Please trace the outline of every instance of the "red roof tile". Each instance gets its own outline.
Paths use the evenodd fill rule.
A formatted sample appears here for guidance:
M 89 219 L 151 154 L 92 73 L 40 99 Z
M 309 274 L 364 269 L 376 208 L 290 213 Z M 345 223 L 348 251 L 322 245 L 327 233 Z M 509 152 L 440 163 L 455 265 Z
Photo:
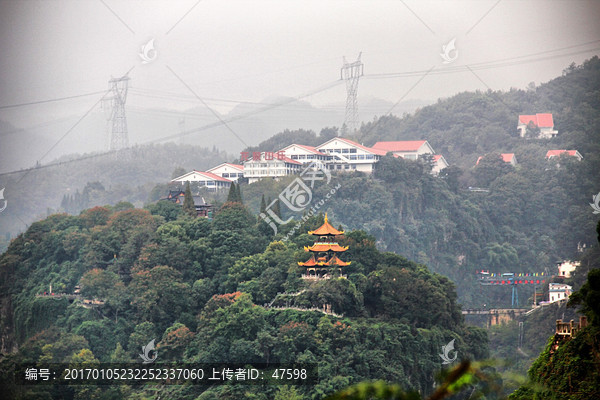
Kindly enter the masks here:
M 546 158 L 549 158 L 555 156 L 559 156 L 564 153 L 565 153 L 571 156 L 576 156 L 577 150 L 549 150 L 546 155 Z
M 332 139 L 317 147 L 317 148 L 322 146 L 327 143 L 333 140 L 339 140 L 348 144 L 352 146 L 354 146 L 375 155 L 386 155 L 387 153 L 386 151 L 378 149 L 370 148 L 348 139 L 339 137 L 337 137 Z
M 243 165 L 241 165 L 225 162 L 215 167 L 208 169 L 207 172 L 209 172 L 215 170 L 220 167 L 226 165 L 243 171 L 244 168 Z
M 537 126 L 541 128 L 554 128 L 553 117 L 551 113 L 539 113 L 535 115 L 519 115 L 519 122 L 527 125 L 529 122 L 533 122 Z
M 501 156 L 504 162 L 511 162 L 514 157 L 514 153 L 502 153 Z M 483 157 L 484 156 L 479 156 L 476 162 L 476 165 L 479 165 L 478 164 Z
M 383 150 L 390 152 L 404 152 L 417 151 L 427 140 L 416 140 L 414 141 L 384 141 L 375 143 L 373 146 L 374 149 Z
M 289 148 L 293 146 L 297 146 L 315 154 L 320 155 L 326 156 L 326 154 L 319 151 L 314 146 L 310 146 L 298 144 L 291 144 L 280 151 L 284 151 Z

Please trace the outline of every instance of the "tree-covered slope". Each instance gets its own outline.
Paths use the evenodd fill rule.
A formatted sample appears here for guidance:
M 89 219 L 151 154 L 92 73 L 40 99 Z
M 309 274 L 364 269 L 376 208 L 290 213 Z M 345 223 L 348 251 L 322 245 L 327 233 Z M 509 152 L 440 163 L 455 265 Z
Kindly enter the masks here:
M 375 237 L 378 248 L 401 254 L 451 278 L 457 285 L 461 303 L 467 307 L 511 306 L 510 294 L 505 287 L 481 288 L 475 281 L 474 272 L 481 269 L 496 272 L 554 272 L 556 261 L 581 258 L 580 247 L 594 245 L 596 217 L 588 204 L 600 188 L 600 108 L 598 92 L 600 83 L 600 59 L 594 58 L 580 66 L 568 68 L 562 76 L 528 91 L 462 93 L 403 117 L 385 116 L 363 126 L 354 139 L 369 145 L 382 140 L 427 139 L 438 153 L 443 154 L 452 165 L 436 177 L 430 177 L 428 164 L 384 157 L 372 175 L 338 173 L 329 187 L 341 186 L 323 207 L 345 227 L 364 230 Z M 552 111 L 559 136 L 549 140 L 519 138 L 516 129 L 518 114 Z M 249 205 L 258 213 L 261 196 L 276 198 L 292 180 L 261 182 L 242 187 Z M 262 149 L 274 149 L 307 138 L 316 142 L 319 138 L 301 131 L 297 141 L 292 132 L 285 132 L 258 146 Z M 585 157 L 581 162 L 569 157 L 552 160 L 545 160 L 546 152 L 552 149 L 576 149 Z M 515 153 L 518 163 L 515 167 L 503 163 L 498 154 L 504 152 Z M 529 303 L 533 290 L 523 287 L 519 293 L 520 303 Z M 324 198 L 327 188 L 314 194 L 315 202 Z M 489 153 L 476 167 L 477 157 Z M 488 191 L 470 191 L 468 187 L 479 187 Z M 284 215 L 292 215 L 282 206 Z
M 572 294 L 569 300 L 569 306 L 580 306 L 582 312 L 587 318 L 587 325 L 578 331 L 571 337 L 561 337 L 554 335 L 549 338 L 545 349 L 534 362 L 528 373 L 529 381 L 512 394 L 509 398 L 514 400 L 529 399 L 566 399 L 575 400 L 600 399 L 600 278 L 599 253 L 596 248 L 593 252 L 595 264 L 591 269 L 587 269 L 587 279 L 578 291 Z M 600 244 L 600 222 L 597 226 L 598 238 Z
M 3 301 L 1 320 L 5 369 L 18 362 L 71 362 L 75 360 L 124 361 L 137 359 L 140 348 L 155 337 L 161 361 L 196 362 L 224 362 L 317 363 L 321 378 L 317 386 L 299 388 L 304 398 L 318 398 L 363 379 L 383 379 L 427 393 L 431 390 L 436 372 L 443 366 L 438 355 L 440 347 L 454 338 L 461 358 L 479 358 L 487 356 L 487 337 L 480 329 L 464 326 L 453 284 L 448 279 L 398 255 L 378 252 L 372 237 L 360 231 L 350 232 L 345 240 L 351 250 L 344 258 L 353 263 L 347 278 L 311 282 L 300 279 L 302 268 L 296 263 L 307 258 L 301 246 L 310 241 L 306 232 L 287 242 L 273 241 L 261 231 L 261 225 L 240 202 L 227 202 L 212 220 L 186 217 L 179 208 L 152 206 L 149 211 L 121 204 L 115 207 L 95 207 L 75 216 L 58 214 L 33 224 L 25 233 L 14 239 L 0 260 Z M 320 308 L 328 304 L 338 317 L 319 312 L 262 307 L 280 292 L 299 293 L 290 305 L 299 309 Z M 48 290 L 50 284 L 54 293 L 73 293 L 79 284 L 82 300 L 35 296 Z M 322 214 L 306 220 L 299 232 L 317 228 L 323 221 Z M 213 388 L 210 397 L 232 398 L 228 387 Z M 118 396 L 129 397 L 124 388 L 98 391 L 98 398 L 114 395 L 113 390 L 123 390 Z M 279 389 L 273 386 L 268 393 L 254 393 L 256 399 L 271 398 Z M 84 307 L 83 299 L 102 299 L 103 305 Z M 196 398 L 198 387 L 193 395 L 172 394 L 179 398 Z M 59 396 L 56 388 L 45 388 L 50 395 Z M 78 397 L 76 388 L 66 395 Z M 17 397 L 27 395 L 15 390 Z

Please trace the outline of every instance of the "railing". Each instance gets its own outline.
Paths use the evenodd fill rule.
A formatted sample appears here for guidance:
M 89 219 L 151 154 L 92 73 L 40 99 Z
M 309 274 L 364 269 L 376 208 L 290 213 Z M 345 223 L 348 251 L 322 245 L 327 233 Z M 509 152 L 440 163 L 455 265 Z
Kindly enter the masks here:
M 463 315 L 483 315 L 512 314 L 519 315 L 527 313 L 530 310 L 526 309 L 466 309 L 461 311 Z
M 287 310 L 308 311 L 314 311 L 333 316 L 339 318 L 343 318 L 343 314 L 338 314 L 328 309 L 324 309 L 316 307 L 306 308 L 297 307 L 291 306 L 287 307 L 283 306 L 281 307 L 268 307 L 269 309 L 280 310 Z
M 58 293 L 43 293 L 39 294 L 36 294 L 36 297 L 41 297 L 60 298 L 66 298 L 71 300 L 73 299 L 80 298 L 80 295 L 76 294 Z
M 307 280 L 318 280 L 325 279 L 340 278 L 347 279 L 347 275 L 337 275 L 339 276 L 326 275 L 320 276 L 316 275 L 312 275 L 304 274 L 306 275 L 302 275 L 301 278 Z
M 271 307 L 274 302 L 281 296 L 286 296 L 295 297 L 307 291 L 305 290 L 307 289 L 300 290 L 302 291 L 291 293 L 283 292 L 278 292 L 276 296 L 273 299 L 267 306 L 267 307 Z
M 584 316 L 580 316 L 579 323 L 576 323 L 572 320 L 568 322 L 564 322 L 560 319 L 556 320 L 556 329 L 555 334 L 558 336 L 571 338 L 577 334 L 580 330 L 587 326 L 587 318 Z
M 69 300 L 74 300 L 76 299 L 80 300 L 82 305 L 86 306 L 104 305 L 104 300 L 92 299 L 82 299 L 81 294 L 54 293 L 41 293 L 36 295 L 36 297 L 57 298 L 66 298 Z

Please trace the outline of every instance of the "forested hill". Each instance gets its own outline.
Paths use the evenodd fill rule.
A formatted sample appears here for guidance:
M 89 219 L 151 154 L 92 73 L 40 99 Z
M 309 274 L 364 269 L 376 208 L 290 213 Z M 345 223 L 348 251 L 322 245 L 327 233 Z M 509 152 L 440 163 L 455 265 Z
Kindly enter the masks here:
M 363 125 L 355 134 L 346 136 L 368 146 L 378 141 L 427 139 L 438 154 L 444 155 L 448 162 L 465 170 L 471 169 L 479 156 L 489 153 L 515 152 L 519 162 L 532 162 L 544 156 L 548 149 L 577 149 L 586 157 L 591 156 L 597 159 L 600 152 L 600 59 L 595 57 L 578 66 L 573 64 L 563 71 L 563 75 L 538 86 L 532 85 L 525 89 L 512 89 L 508 91 L 492 91 L 464 92 L 446 99 L 439 99 L 436 104 L 424 107 L 411 114 L 398 117 L 392 114 L 374 118 L 372 122 Z M 519 114 L 553 113 L 554 124 L 560 135 L 550 140 L 524 140 L 518 137 L 517 123 Z M 338 128 L 324 128 L 318 137 L 314 132 L 302 130 L 282 132 L 250 149 L 278 150 L 292 143 L 317 145 L 339 133 Z
M 599 158 L 600 151 L 600 58 L 594 57 L 580 66 L 572 65 L 564 71 L 562 76 L 536 87 L 532 86 L 525 90 L 513 89 L 507 92 L 491 91 L 462 93 L 447 99 L 440 99 L 436 104 L 424 107 L 415 113 L 399 118 L 393 116 L 383 117 L 363 126 L 356 138 L 367 146 L 379 141 L 424 139 L 429 141 L 438 154 L 443 154 L 450 164 L 469 170 L 475 164 L 477 157 L 489 153 L 515 153 L 518 161 L 528 163 L 543 156 L 547 149 L 577 149 L 586 157 Z M 552 113 L 558 136 L 551 140 L 523 140 L 518 136 L 517 123 L 519 114 Z
M 346 278 L 310 281 L 299 278 L 304 269 L 296 263 L 308 259 L 303 247 L 316 239 L 306 233 L 324 223 L 323 214 L 307 219 L 294 240 L 270 242 L 272 231 L 238 202 L 225 203 L 213 220 L 185 216 L 179 206 L 165 201 L 146 210 L 124 205 L 91 208 L 77 216 L 55 215 L 33 224 L 25 233 L 14 239 L 0 259 L 2 352 L 1 378 L 19 362 L 138 361 L 139 349 L 155 337 L 160 361 L 207 363 L 212 362 L 302 362 L 319 364 L 320 383 L 298 388 L 298 398 L 319 398 L 361 380 L 382 379 L 427 393 L 432 390 L 435 374 L 442 366 L 438 350 L 453 338 L 461 358 L 479 359 L 487 356 L 487 336 L 481 329 L 464 326 L 453 283 L 446 278 L 395 254 L 378 252 L 371 237 L 360 231 L 349 232 L 343 243 L 350 248 L 342 257 L 353 264 Z M 4 394 L 12 398 L 83 398 L 88 387 L 57 388 L 46 386 L 36 389 L 4 387 Z M 213 386 L 203 398 L 246 398 L 248 392 L 260 400 L 276 396 L 282 385 L 265 387 Z M 152 388 L 129 391 L 126 386 L 97 388 L 93 398 L 136 398 L 150 396 Z M 293 306 L 304 310 L 329 304 L 334 315 L 292 309 L 282 310 L 262 306 L 276 298 L 279 291 L 295 295 L 275 301 L 272 306 Z M 196 398 L 205 387 L 171 387 L 166 391 L 174 398 Z M 81 298 L 73 301 L 61 296 L 35 296 L 48 291 L 51 284 L 53 293 L 74 293 L 77 285 L 81 286 Z M 104 304 L 86 306 L 83 299 L 100 299 Z
M 30 224 L 56 212 L 78 213 L 84 209 L 99 205 L 114 205 L 121 201 L 127 201 L 141 207 L 148 201 L 152 188 L 158 183 L 168 183 L 175 171 L 180 175 L 193 169 L 204 170 L 216 166 L 232 157 L 226 153 L 215 148 L 210 149 L 197 145 L 166 143 L 135 146 L 118 153 L 106 153 L 76 154 L 62 157 L 47 164 L 41 164 L 39 168 L 12 174 L 0 174 L 0 189 L 4 188 L 4 197 L 8 202 L 7 208 L 0 216 L 0 249 L 5 250 L 9 239 L 24 231 Z M 67 198 L 74 207 L 64 207 Z M 162 191 L 158 197 L 165 196 Z
M 595 246 L 595 226 L 597 218 L 589 204 L 600 187 L 600 60 L 596 57 L 579 66 L 570 66 L 562 76 L 540 86 L 524 91 L 463 93 L 400 118 L 386 115 L 363 127 L 354 139 L 367 145 L 380 140 L 428 139 L 437 153 L 445 155 L 451 166 L 436 178 L 429 175 L 427 166 L 416 162 L 386 158 L 379 163 L 377 171 L 371 176 L 339 174 L 336 178 L 341 187 L 324 207 L 345 226 L 366 231 L 375 236 L 379 247 L 405 256 L 449 277 L 457 283 L 461 303 L 467 307 L 496 306 L 511 306 L 511 299 L 505 288 L 481 288 L 475 281 L 475 271 L 483 269 L 495 272 L 531 272 L 554 271 L 556 261 L 581 258 L 578 246 Z M 551 112 L 560 135 L 550 140 L 520 138 L 516 129 L 518 114 Z M 291 143 L 317 144 L 321 139 L 312 132 L 289 132 L 280 133 L 257 147 L 263 150 L 277 149 Z M 275 198 L 289 182 L 278 184 L 263 182 L 243 188 L 247 200 L 257 212 L 261 194 Z M 567 158 L 551 161 L 544 159 L 549 149 L 576 149 L 585 157 L 581 162 Z M 513 167 L 501 162 L 498 153 L 515 153 L 519 164 Z M 523 288 L 520 294 L 521 304 L 529 302 L 532 290 Z M 481 187 L 489 192 L 471 192 L 467 187 Z M 478 157 L 489 153 L 476 168 L 475 163 Z M 332 135 L 332 128 L 321 132 L 326 138 Z

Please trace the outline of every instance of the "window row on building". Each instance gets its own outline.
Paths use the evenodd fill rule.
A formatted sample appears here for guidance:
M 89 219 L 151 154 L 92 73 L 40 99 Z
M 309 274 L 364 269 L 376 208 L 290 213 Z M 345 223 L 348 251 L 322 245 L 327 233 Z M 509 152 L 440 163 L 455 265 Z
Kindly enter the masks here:
M 437 175 L 441 169 L 449 166 L 443 156 L 435 154 L 433 149 L 426 140 L 408 141 L 377 142 L 374 146 L 368 147 L 345 138 L 336 137 L 316 147 L 297 144 L 290 145 L 276 152 L 242 152 L 243 165 L 228 163 L 221 164 L 204 172 L 195 170 L 174 179 L 170 182 L 184 184 L 188 181 L 215 190 L 228 188 L 241 177 L 247 178 L 250 184 L 264 178 L 276 178 L 299 173 L 304 166 L 316 161 L 321 162 L 331 171 L 358 171 L 371 173 L 382 156 L 391 153 L 396 157 L 415 160 L 427 155 L 431 155 L 432 173 Z

